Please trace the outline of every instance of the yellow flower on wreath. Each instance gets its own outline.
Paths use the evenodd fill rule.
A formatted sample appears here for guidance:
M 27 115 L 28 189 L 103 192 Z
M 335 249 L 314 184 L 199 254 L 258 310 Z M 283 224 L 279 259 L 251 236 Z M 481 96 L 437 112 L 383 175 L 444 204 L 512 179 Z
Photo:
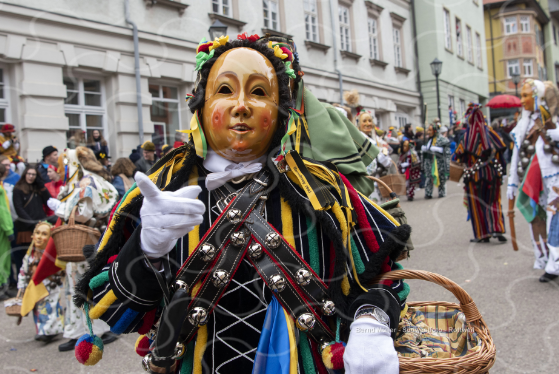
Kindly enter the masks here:
M 276 45 L 275 45 L 273 49 L 274 51 L 274 55 L 277 57 L 282 59 L 282 60 L 287 58 L 289 56 L 281 50 L 280 46 Z
M 217 38 L 216 38 L 212 45 L 209 47 L 209 51 L 210 51 L 219 47 L 220 46 L 225 45 L 229 40 L 229 36 L 221 36 Z

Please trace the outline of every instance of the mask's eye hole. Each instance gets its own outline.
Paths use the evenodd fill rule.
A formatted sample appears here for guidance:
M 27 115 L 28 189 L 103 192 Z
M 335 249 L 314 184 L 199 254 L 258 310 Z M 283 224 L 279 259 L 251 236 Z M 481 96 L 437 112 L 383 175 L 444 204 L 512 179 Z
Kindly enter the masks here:
M 232 92 L 230 88 L 227 86 L 225 85 L 220 87 L 218 93 L 223 94 L 232 94 Z
M 266 95 L 265 91 L 261 88 L 257 88 L 251 92 L 253 93 L 251 94 L 258 96 L 266 96 Z

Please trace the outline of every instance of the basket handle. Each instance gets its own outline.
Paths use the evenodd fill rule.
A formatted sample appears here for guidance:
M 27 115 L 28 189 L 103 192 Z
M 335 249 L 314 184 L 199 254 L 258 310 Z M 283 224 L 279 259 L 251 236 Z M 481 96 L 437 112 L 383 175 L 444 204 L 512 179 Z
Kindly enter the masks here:
M 69 217 L 68 225 L 71 226 L 75 225 L 75 215 L 78 208 L 78 207 L 77 203 L 73 208 Z
M 428 281 L 439 285 L 451 292 L 459 301 L 461 310 L 462 310 L 468 322 L 474 322 L 483 319 L 475 303 L 469 294 L 461 287 L 456 283 L 448 278 L 438 274 L 426 271 L 418 270 L 397 270 L 385 273 L 376 278 L 373 282 L 377 283 L 382 280 L 418 279 Z
M 398 197 L 396 193 L 394 193 L 391 189 L 386 183 L 379 179 L 375 177 L 371 176 L 366 176 L 366 178 L 370 179 L 378 183 L 379 184 L 383 185 L 383 187 L 387 189 L 388 192 L 389 190 L 389 196 L 393 199 L 397 198 Z

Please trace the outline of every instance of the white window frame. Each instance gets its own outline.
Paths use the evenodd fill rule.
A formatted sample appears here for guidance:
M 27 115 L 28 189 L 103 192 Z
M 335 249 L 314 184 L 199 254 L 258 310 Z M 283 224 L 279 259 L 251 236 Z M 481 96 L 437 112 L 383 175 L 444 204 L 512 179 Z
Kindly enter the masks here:
M 448 104 L 452 109 L 454 112 L 455 108 L 455 100 L 453 95 L 448 95 Z
M 445 39 L 444 37 L 445 43 L 445 48 L 451 51 L 452 51 L 452 40 L 451 25 L 450 12 L 447 8 L 443 8 L 444 16 L 444 27 Z
M 402 40 L 401 36 L 402 32 L 401 28 L 400 28 L 393 26 L 393 33 L 394 55 L 394 66 L 397 67 L 403 67 L 402 50 Z
M 520 29 L 522 33 L 529 33 L 530 31 L 530 16 L 520 16 Z
M 347 52 L 352 52 L 351 39 L 351 27 L 350 23 L 351 21 L 350 12 L 350 8 L 343 5 L 338 5 L 339 24 L 340 46 L 341 46 L 340 50 L 349 51 Z
M 79 114 L 79 128 L 87 133 L 87 130 L 101 130 L 105 139 L 109 142 L 109 134 L 107 130 L 106 96 L 105 91 L 104 78 L 99 76 L 86 76 L 73 77 L 64 75 L 63 78 L 65 77 L 70 79 L 77 83 L 78 87 L 78 104 L 64 104 L 64 108 L 65 114 Z M 85 105 L 85 101 L 84 80 L 96 80 L 100 82 L 100 97 L 101 106 L 91 106 Z M 102 116 L 101 127 L 87 127 L 86 122 L 86 116 L 88 115 Z M 76 129 L 74 126 L 68 130 Z
M 407 123 L 409 123 L 409 116 L 405 113 L 401 112 L 397 112 L 395 115 L 395 119 L 398 124 L 398 129 L 403 128 L 404 128 Z
M 318 20 L 318 15 L 317 0 L 304 0 L 305 27 L 306 40 L 308 40 L 319 43 Z
M 264 18 L 264 24 L 265 28 L 272 29 L 270 30 L 280 31 L 280 13 L 279 9 L 280 9 L 278 0 L 263 0 Z M 273 20 L 273 14 L 277 15 L 276 16 L 276 21 Z M 268 17 L 266 17 L 266 12 L 268 12 Z
M 533 60 L 531 59 L 524 59 L 523 62 L 523 76 L 525 77 L 529 77 L 533 76 L 534 69 L 533 68 Z
M 520 64 L 518 59 L 510 59 L 512 60 L 508 60 L 506 65 L 507 77 L 510 78 L 511 78 L 511 73 L 514 72 L 510 70 L 514 70 L 516 73 L 520 74 Z
M 468 62 L 472 64 L 474 63 L 473 49 L 472 30 L 470 26 L 466 24 L 466 57 Z
M 480 69 L 482 69 L 483 65 L 482 46 L 481 41 L 481 35 L 477 32 L 475 33 L 476 39 L 476 49 L 477 67 Z
M 0 69 L 2 72 L 2 82 L 0 86 L 0 91 L 1 89 L 3 94 L 0 100 L 0 109 L 4 109 L 4 117 L 5 122 L 0 121 L 0 125 L 13 122 L 11 120 L 9 89 L 8 91 L 7 87 L 9 87 L 9 80 L 6 67 L 4 65 L 0 65 Z
M 170 85 L 157 82 L 149 82 L 148 85 L 157 85 L 159 89 L 159 97 L 152 97 L 152 105 L 157 102 L 177 103 L 177 107 L 178 121 L 179 129 L 182 130 L 181 109 L 181 100 L 179 100 L 180 94 L 180 88 L 177 86 Z M 169 87 L 177 89 L 177 99 L 167 98 L 163 98 L 163 87 Z M 174 139 L 167 139 L 166 129 L 164 133 L 165 135 L 164 144 L 172 145 L 174 143 Z M 165 129 L 168 125 L 163 122 L 152 122 L 155 124 L 163 125 Z M 150 108 L 150 117 L 151 115 L 151 106 Z
M 462 24 L 460 19 L 456 17 L 455 21 L 456 37 L 457 51 L 457 55 L 460 57 L 464 57 L 463 35 L 462 28 Z
M 231 8 L 232 4 L 232 0 L 212 0 L 212 9 L 214 13 L 222 15 L 228 17 L 232 18 L 232 12 Z M 217 6 L 217 10 L 216 12 L 214 8 Z
M 514 16 L 510 17 L 505 17 L 504 20 L 504 25 L 505 35 L 507 35 L 514 34 L 518 32 L 518 25 L 517 16 Z
M 369 17 L 368 20 L 369 47 L 370 53 L 370 59 L 380 60 L 380 55 L 378 25 L 378 20 L 372 17 Z
M 460 118 L 461 117 L 463 117 L 466 111 L 466 101 L 463 99 L 459 99 L 461 114 Z

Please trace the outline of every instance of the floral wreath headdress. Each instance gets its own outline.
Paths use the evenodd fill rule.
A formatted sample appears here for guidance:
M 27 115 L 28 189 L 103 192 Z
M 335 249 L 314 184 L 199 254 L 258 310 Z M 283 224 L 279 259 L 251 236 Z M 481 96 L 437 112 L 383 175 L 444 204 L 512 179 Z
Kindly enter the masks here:
M 247 40 L 252 43 L 267 43 L 268 47 L 274 51 L 274 55 L 282 60 L 285 67 L 285 73 L 291 79 L 296 79 L 297 75 L 292 67 L 293 62 L 298 62 L 298 55 L 295 44 L 292 40 L 280 41 L 275 41 L 269 40 L 270 36 L 260 37 L 256 34 L 249 36 L 246 32 L 237 36 L 237 40 Z M 196 65 L 195 69 L 198 73 L 194 89 L 194 94 L 187 94 L 185 100 L 188 101 L 194 97 L 196 93 L 198 85 L 201 79 L 201 70 L 204 64 L 209 60 L 214 57 L 215 49 L 226 44 L 229 40 L 229 36 L 221 36 L 212 41 L 207 41 L 204 37 L 200 42 L 196 50 Z M 193 114 L 189 130 L 176 130 L 180 132 L 192 135 L 197 155 L 205 159 L 207 152 L 207 142 L 200 121 L 198 111 Z M 302 112 L 290 107 L 288 122 L 287 120 L 286 135 L 282 138 L 281 145 L 282 153 L 285 153 L 287 139 L 296 131 L 297 127 L 296 123 Z M 303 72 L 297 73 L 302 76 Z

